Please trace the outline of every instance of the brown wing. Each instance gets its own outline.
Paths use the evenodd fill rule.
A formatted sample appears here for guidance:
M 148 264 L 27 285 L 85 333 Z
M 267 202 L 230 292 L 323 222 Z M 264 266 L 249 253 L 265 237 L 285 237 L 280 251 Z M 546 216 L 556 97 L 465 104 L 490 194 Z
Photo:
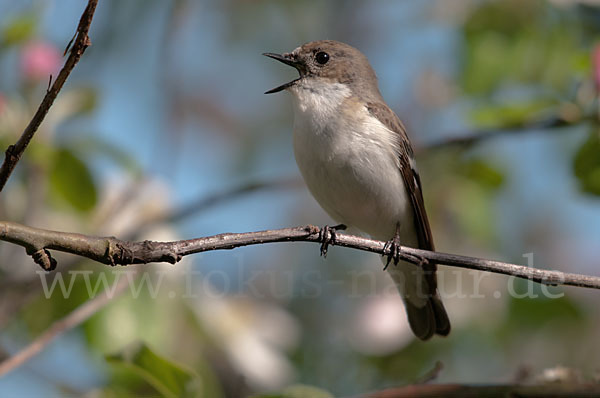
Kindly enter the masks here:
M 398 134 L 398 148 L 399 168 L 412 204 L 415 228 L 418 238 L 419 248 L 427 250 L 434 250 L 433 239 L 423 200 L 421 184 L 420 178 L 418 172 L 411 166 L 411 160 L 413 157 L 413 150 L 404 126 L 394 112 L 384 104 L 379 102 L 369 102 L 367 106 L 368 111 L 390 130 Z M 437 286 L 437 282 L 435 274 L 436 266 L 433 262 L 424 266 L 427 271 L 432 271 L 426 273 L 431 295 L 436 293 Z

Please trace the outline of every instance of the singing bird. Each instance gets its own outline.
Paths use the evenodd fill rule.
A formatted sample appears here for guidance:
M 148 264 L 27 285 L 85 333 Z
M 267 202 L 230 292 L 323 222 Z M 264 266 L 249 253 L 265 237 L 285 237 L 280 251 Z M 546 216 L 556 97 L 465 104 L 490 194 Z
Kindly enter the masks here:
M 404 302 L 410 327 L 418 338 L 426 340 L 437 334 L 444 336 L 450 333 L 450 322 L 437 289 L 436 265 L 425 261 L 400 261 L 400 243 L 407 246 L 429 250 L 435 249 L 423 199 L 421 183 L 410 142 L 403 124 L 382 98 L 375 73 L 366 57 L 358 49 L 337 41 L 323 40 L 307 43 L 286 54 L 264 53 L 264 55 L 296 68 L 299 73 L 299 78 L 266 92 L 268 94 L 286 90 L 292 94 L 294 111 L 293 144 L 296 161 L 310 192 L 326 212 L 341 225 L 335 228 L 354 227 L 378 240 L 386 241 L 391 253 L 384 267 L 395 283 Z M 335 230 L 329 230 L 328 231 L 335 240 Z M 394 261 L 394 266 L 388 266 L 390 259 Z M 324 251 L 328 247 L 325 239 Z

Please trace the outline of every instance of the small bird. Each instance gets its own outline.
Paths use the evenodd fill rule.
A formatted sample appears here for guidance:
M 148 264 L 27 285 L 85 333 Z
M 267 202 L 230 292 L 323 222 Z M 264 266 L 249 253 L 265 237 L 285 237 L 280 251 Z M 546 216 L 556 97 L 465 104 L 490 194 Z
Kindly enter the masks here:
M 342 224 L 332 228 L 324 227 L 322 253 L 326 253 L 328 243 L 335 243 L 335 230 L 353 227 L 369 235 L 374 239 L 386 241 L 386 246 L 390 251 L 385 268 L 395 283 L 404 302 L 410 327 L 418 338 L 426 340 L 437 334 L 444 336 L 450 333 L 450 322 L 437 289 L 436 265 L 419 258 L 414 261 L 400 261 L 400 244 L 434 251 L 432 236 L 423 201 L 421 183 L 410 142 L 403 124 L 382 98 L 375 73 L 366 57 L 358 50 L 346 44 L 330 40 L 308 42 L 287 54 L 266 53 L 262 54 L 296 68 L 300 77 L 266 92 L 268 94 L 285 90 L 292 93 L 294 108 L 293 143 L 296 161 L 310 192 L 322 207 L 333 219 Z M 387 267 L 391 259 L 396 266 Z

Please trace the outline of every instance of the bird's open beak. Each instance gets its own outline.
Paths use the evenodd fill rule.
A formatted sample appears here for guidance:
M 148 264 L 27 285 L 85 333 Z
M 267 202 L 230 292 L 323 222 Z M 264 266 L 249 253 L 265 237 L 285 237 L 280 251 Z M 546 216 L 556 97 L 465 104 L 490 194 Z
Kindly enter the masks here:
M 300 63 L 289 53 L 282 54 L 270 53 L 263 53 L 263 55 L 274 59 L 283 63 L 295 67 L 300 73 Z M 298 78 L 272 89 L 265 92 L 265 94 L 269 94 L 278 92 L 290 87 L 296 83 L 301 78 Z

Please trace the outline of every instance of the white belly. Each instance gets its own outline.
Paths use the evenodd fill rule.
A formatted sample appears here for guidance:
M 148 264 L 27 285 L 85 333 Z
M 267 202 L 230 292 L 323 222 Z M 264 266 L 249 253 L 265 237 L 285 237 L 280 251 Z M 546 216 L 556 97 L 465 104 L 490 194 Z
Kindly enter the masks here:
M 366 109 L 357 103 L 352 109 L 350 115 L 332 111 L 328 117 L 315 118 L 315 114 L 308 109 L 296 108 L 293 137 L 295 157 L 300 170 L 311 193 L 327 213 L 335 220 L 351 227 L 355 227 L 380 240 L 389 240 L 395 233 L 396 223 L 400 222 L 403 245 L 416 245 L 414 230 L 412 212 L 397 163 L 393 133 L 371 116 Z
M 350 227 L 355 227 L 378 240 L 389 240 L 395 235 L 397 222 L 401 225 L 400 238 L 403 245 L 419 247 L 414 225 L 412 206 L 408 198 L 398 163 L 395 133 L 391 131 L 370 114 L 357 98 L 351 96 L 349 90 L 342 85 L 312 79 L 290 90 L 294 95 L 295 113 L 293 139 L 296 161 L 310 191 L 321 206 L 333 219 Z M 388 267 L 388 271 L 398 288 L 402 297 L 418 307 L 424 306 L 427 301 L 415 289 L 425 283 L 421 267 L 401 261 L 397 266 Z

